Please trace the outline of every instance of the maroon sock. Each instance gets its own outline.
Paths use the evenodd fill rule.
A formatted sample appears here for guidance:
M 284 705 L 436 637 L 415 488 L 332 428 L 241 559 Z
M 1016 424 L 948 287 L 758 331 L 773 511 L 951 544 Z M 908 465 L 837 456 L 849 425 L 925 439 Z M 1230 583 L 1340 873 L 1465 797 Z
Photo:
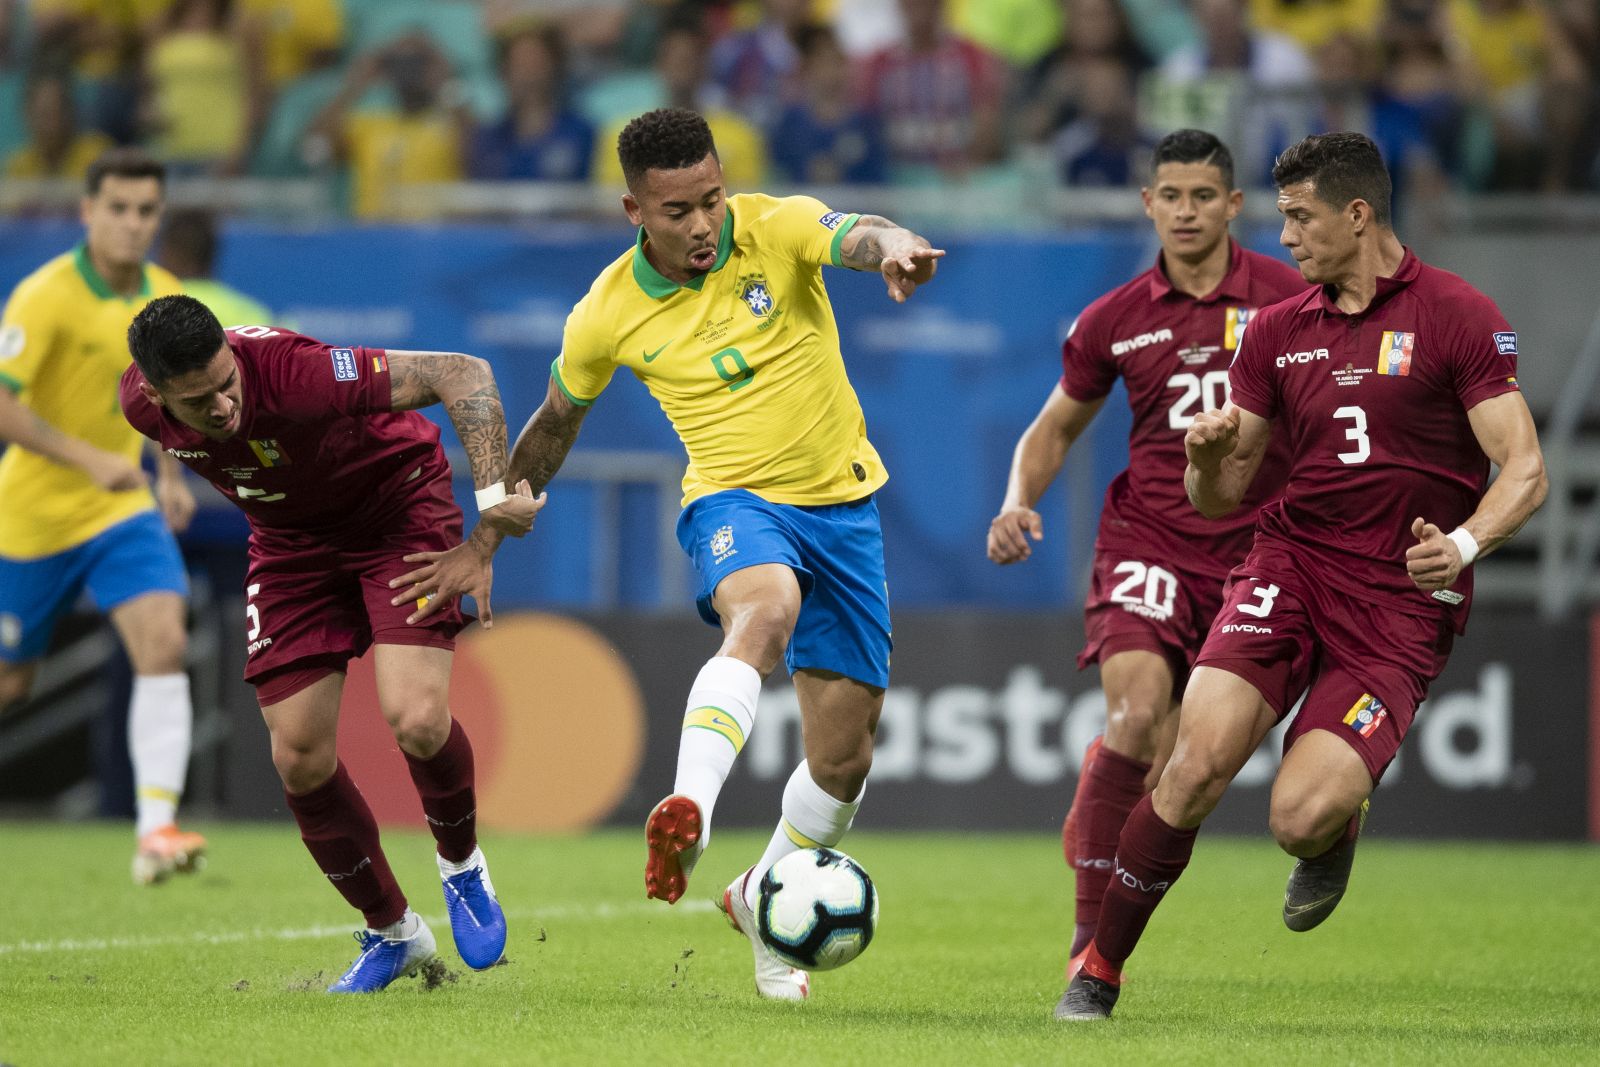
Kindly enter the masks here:
M 369 806 L 340 761 L 332 777 L 319 787 L 298 796 L 285 792 L 286 801 L 299 827 L 303 841 L 321 870 L 349 904 L 363 912 L 368 928 L 378 928 L 401 920 L 408 906 L 381 849 L 377 824 Z
M 1150 766 L 1102 746 L 1087 775 L 1082 795 L 1077 838 L 1077 853 L 1072 862 L 1076 881 L 1076 920 L 1080 929 L 1087 927 L 1091 938 L 1111 873 L 1120 835 L 1130 812 L 1144 794 L 1144 783 Z M 1083 946 L 1075 942 L 1074 954 Z
M 1105 892 L 1097 923 L 1094 943 L 1100 956 L 1118 969 L 1132 953 L 1156 907 L 1187 866 L 1191 856 L 1197 828 L 1184 830 L 1170 826 L 1155 813 L 1151 797 L 1147 795 L 1133 808 L 1126 821 L 1116 853 L 1114 874 Z
M 447 861 L 458 863 L 470 857 L 476 847 L 475 824 L 476 807 L 473 752 L 466 734 L 458 722 L 452 719 L 450 732 L 445 743 L 432 757 L 421 759 L 406 753 L 405 757 L 431 831 L 436 839 L 438 852 Z

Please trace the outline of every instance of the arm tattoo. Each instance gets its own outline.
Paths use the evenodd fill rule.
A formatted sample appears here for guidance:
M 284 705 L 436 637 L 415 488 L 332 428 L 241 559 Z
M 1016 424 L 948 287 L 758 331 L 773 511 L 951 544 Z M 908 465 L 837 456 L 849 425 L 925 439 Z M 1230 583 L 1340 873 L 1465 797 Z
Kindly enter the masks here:
M 468 456 L 476 488 L 482 488 L 501 481 L 507 466 L 508 450 L 504 413 L 497 387 L 491 380 L 480 388 L 447 404 L 446 410 Z
M 545 401 L 528 420 L 518 437 L 511 455 L 506 481 L 512 485 L 526 478 L 534 495 L 541 493 L 560 468 L 575 441 L 588 408 L 571 403 L 552 385 Z
M 391 411 L 410 410 L 442 402 L 469 459 L 475 487 L 482 488 L 502 480 L 506 469 L 508 448 L 503 409 L 498 390 L 485 360 L 454 353 L 413 352 L 390 352 Z
M 884 258 L 881 240 L 885 230 L 899 229 L 885 217 L 862 214 L 842 244 L 851 244 L 849 249 L 841 248 L 841 262 L 843 266 L 859 271 L 877 271 Z

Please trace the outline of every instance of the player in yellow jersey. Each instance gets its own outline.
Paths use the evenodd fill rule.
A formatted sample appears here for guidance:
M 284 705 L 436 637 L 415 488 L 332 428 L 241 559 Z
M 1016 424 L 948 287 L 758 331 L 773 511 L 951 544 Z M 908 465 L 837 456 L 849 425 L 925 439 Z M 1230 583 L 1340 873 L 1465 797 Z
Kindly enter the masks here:
M 7 301 L 0 325 L 0 441 L 11 445 L 0 459 L 0 710 L 24 698 L 57 622 L 85 588 L 111 620 L 135 670 L 128 734 L 136 782 L 137 840 L 132 873 L 137 883 L 152 884 L 176 870 L 194 870 L 205 849 L 202 836 L 177 829 L 174 818 L 189 759 L 192 711 L 185 667 L 187 577 L 168 523 L 181 530 L 196 506 L 174 457 L 160 455 L 154 498 L 139 464 L 142 437 L 123 419 L 117 397 L 121 375 L 130 362 L 126 333 L 135 314 L 153 298 L 182 291 L 176 277 L 144 261 L 162 217 L 165 170 L 159 162 L 133 149 L 109 151 L 90 166 L 81 207 L 85 241 L 24 278 Z
M 932 276 L 941 250 L 884 218 L 840 213 L 809 197 L 727 196 L 711 133 L 701 115 L 664 108 L 636 118 L 620 134 L 617 147 L 629 189 L 622 204 L 639 233 L 637 245 L 604 270 L 570 315 L 545 400 L 518 437 L 506 478 L 542 491 L 569 451 L 585 415 L 620 366 L 644 381 L 675 427 L 689 456 L 678 536 L 700 574 L 698 609 L 725 637 L 717 655 L 702 667 L 687 699 L 674 792 L 654 808 L 647 823 L 646 895 L 675 902 L 708 838 L 713 805 L 753 722 L 762 679 L 784 658 L 799 695 L 806 757 L 786 784 L 780 824 L 763 856 L 723 893 L 724 911 L 753 944 L 759 994 L 794 1001 L 807 997 L 809 976 L 783 964 L 759 941 L 752 909 L 763 873 L 783 854 L 840 841 L 860 805 L 888 675 L 891 641 L 880 524 L 873 494 L 887 479 L 844 369 L 837 329 L 821 274 L 822 265 L 880 271 L 894 300 L 903 301 Z M 401 580 L 404 598 L 437 593 L 414 619 L 459 593 L 477 570 L 468 544 L 448 553 L 407 557 L 425 565 Z

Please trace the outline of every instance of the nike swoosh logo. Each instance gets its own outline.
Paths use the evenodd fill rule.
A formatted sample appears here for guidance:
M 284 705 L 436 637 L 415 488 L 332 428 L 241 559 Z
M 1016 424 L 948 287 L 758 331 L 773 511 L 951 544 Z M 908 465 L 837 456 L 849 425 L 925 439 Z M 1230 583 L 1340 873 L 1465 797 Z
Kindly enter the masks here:
M 673 342 L 669 341 L 652 352 L 643 354 L 643 361 L 647 364 L 651 362 L 667 347 Z
M 1299 915 L 1324 906 L 1331 900 L 1335 899 L 1339 894 L 1330 894 L 1330 895 L 1309 903 L 1301 905 L 1294 905 L 1286 904 L 1284 909 L 1286 914 Z

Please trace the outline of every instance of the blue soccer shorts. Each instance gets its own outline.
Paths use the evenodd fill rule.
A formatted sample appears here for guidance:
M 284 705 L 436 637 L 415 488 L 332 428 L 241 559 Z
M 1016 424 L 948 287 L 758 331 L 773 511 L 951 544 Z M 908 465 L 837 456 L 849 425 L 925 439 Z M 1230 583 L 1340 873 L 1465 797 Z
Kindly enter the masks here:
M 731 573 L 754 565 L 780 563 L 791 567 L 799 582 L 803 603 L 784 659 L 789 671 L 807 668 L 835 672 L 874 687 L 887 688 L 892 641 L 879 513 L 872 497 L 838 505 L 802 506 L 771 503 L 746 490 L 734 488 L 696 499 L 685 508 L 676 524 L 679 543 L 690 556 L 699 575 L 698 611 L 709 624 L 721 626 L 712 602 L 717 585 Z
M 144 511 L 63 552 L 24 561 L 0 556 L 0 660 L 17 663 L 38 659 L 47 649 L 56 624 L 86 588 L 100 612 L 108 612 L 123 603 L 150 592 L 168 592 L 188 596 L 188 578 L 177 544 L 158 512 Z

